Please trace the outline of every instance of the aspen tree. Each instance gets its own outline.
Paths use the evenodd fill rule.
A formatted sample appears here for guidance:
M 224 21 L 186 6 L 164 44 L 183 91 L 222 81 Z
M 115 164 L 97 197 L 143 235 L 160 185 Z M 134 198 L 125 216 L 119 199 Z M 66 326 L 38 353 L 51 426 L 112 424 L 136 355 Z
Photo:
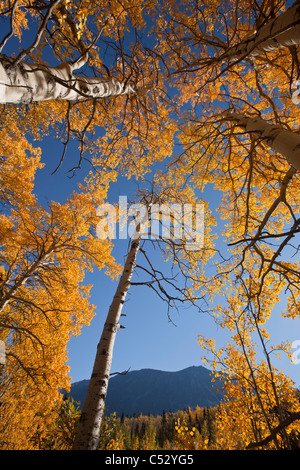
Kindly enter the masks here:
M 15 63 L 15 61 L 4 57 L 0 58 L 0 103 L 28 104 L 32 102 L 37 102 L 45 100 L 54 100 L 61 99 L 72 102 L 84 99 L 94 99 L 127 94 L 135 94 L 136 90 L 132 85 L 120 82 L 112 78 L 102 79 L 103 78 L 84 77 L 73 74 L 74 70 L 80 69 L 88 60 L 88 54 L 73 63 L 63 63 L 55 67 L 48 67 L 42 64 L 19 62 Z
M 285 157 L 290 164 L 297 170 L 300 171 L 300 135 L 296 132 L 285 129 L 278 125 L 268 123 L 258 116 L 256 117 L 248 117 L 238 113 L 233 112 L 229 112 L 225 114 L 225 120 L 235 122 L 247 132 L 262 143 L 266 143 L 271 149 Z
M 12 2 L 6 0 L 1 3 L 0 14 L 10 31 L 0 39 L 0 101 L 5 107 L 5 114 L 15 105 L 15 117 L 19 127 L 26 128 L 26 133 L 42 140 L 46 133 L 55 133 L 62 142 L 62 154 L 54 168 L 56 172 L 62 165 L 70 143 L 74 139 L 79 140 L 79 153 L 78 164 L 70 168 L 70 173 L 80 169 L 84 161 L 89 161 L 93 167 L 108 169 L 118 167 L 124 174 L 141 176 L 154 161 L 161 161 L 171 152 L 174 126 L 168 117 L 167 102 L 160 99 L 165 93 L 162 86 L 164 79 L 162 75 L 157 76 L 157 65 L 155 60 L 151 61 L 144 57 L 138 37 L 135 44 L 125 44 L 128 30 L 142 30 L 146 24 L 145 17 L 154 5 L 144 4 L 143 0 L 136 2 L 129 1 L 122 5 L 117 2 L 96 2 L 63 0 Z M 20 50 L 14 50 L 14 38 L 19 38 Z M 31 42 L 24 37 L 29 27 Z M 104 130 L 97 135 L 99 129 Z
M 99 443 L 100 428 L 104 412 L 107 391 L 113 355 L 113 351 L 116 335 L 120 327 L 119 323 L 122 310 L 135 266 L 136 258 L 139 249 L 140 239 L 132 241 L 131 246 L 126 259 L 123 272 L 121 276 L 112 302 L 107 316 L 101 337 L 98 345 L 92 373 L 90 379 L 86 397 L 84 402 L 73 447 L 74 450 L 97 450 Z
M 0 319 L 0 339 L 5 342 L 6 361 L 0 372 L 1 416 L 1 449 L 36 449 L 33 438 L 36 432 L 43 438 L 53 406 L 61 400 L 60 390 L 70 388 L 69 368 L 67 364 L 67 348 L 70 338 L 79 334 L 83 325 L 89 324 L 95 313 L 95 308 L 90 301 L 90 286 L 85 284 L 85 273 L 94 267 L 105 269 L 113 278 L 119 274 L 119 268 L 111 255 L 111 242 L 96 239 L 92 231 L 97 222 L 96 207 L 106 194 L 105 185 L 100 185 L 91 178 L 63 204 L 53 202 L 46 208 L 38 204 L 33 192 L 35 174 L 41 166 L 39 153 L 25 144 L 21 136 L 20 143 L 11 147 L 9 156 L 1 162 L 0 175 L 1 213 L 0 236 L 1 240 L 0 263 L 0 296 L 1 300 Z M 1 139 L 1 146 L 10 145 Z
M 221 55 L 220 60 L 228 60 L 229 62 L 238 61 L 242 59 L 252 58 L 269 51 L 273 51 L 285 47 L 299 45 L 300 41 L 300 4 L 298 0 L 296 0 L 293 5 L 284 12 L 275 17 L 270 19 L 267 23 L 260 27 L 251 35 L 234 46 L 230 47 L 225 53 Z
M 196 306 L 198 298 L 195 285 L 199 282 L 203 259 L 211 256 L 211 242 L 208 230 L 206 236 L 205 243 L 200 243 L 196 251 L 189 251 L 191 230 L 186 230 L 188 238 L 175 239 L 172 228 L 169 234 L 169 238 L 164 238 L 161 233 L 152 234 L 161 252 L 161 256 L 172 261 L 173 269 L 177 266 L 186 284 L 185 288 L 178 287 L 175 277 L 173 279 L 160 271 L 153 264 L 144 246 L 153 240 L 148 240 L 148 232 L 151 221 L 151 208 L 160 202 L 161 218 L 157 221 L 164 225 L 163 213 L 167 205 L 174 201 L 196 202 L 193 193 L 189 188 L 181 189 L 172 187 L 160 176 L 159 183 L 153 185 L 152 191 L 141 190 L 137 192 L 140 202 L 144 204 L 144 210 L 135 221 L 135 229 L 120 279 L 112 302 L 107 315 L 97 350 L 93 368 L 76 435 L 73 446 L 73 450 L 96 450 L 99 445 L 100 428 L 103 416 L 110 374 L 116 335 L 120 327 L 120 319 L 127 293 L 130 287 L 144 285 L 148 286 L 170 307 L 175 308 L 176 304 L 189 303 Z M 131 280 L 136 269 L 147 275 L 147 279 L 138 282 Z M 140 252 L 146 258 L 147 266 L 137 262 L 137 256 Z M 175 226 L 179 215 L 175 214 L 170 219 L 171 224 Z M 179 218 L 178 223 L 182 224 L 183 220 Z

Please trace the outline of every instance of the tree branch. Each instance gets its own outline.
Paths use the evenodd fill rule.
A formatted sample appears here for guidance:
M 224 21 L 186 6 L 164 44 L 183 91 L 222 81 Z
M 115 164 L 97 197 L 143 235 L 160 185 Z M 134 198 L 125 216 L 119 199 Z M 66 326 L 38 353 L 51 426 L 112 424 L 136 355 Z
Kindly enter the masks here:
M 276 438 L 277 434 L 284 430 L 291 424 L 295 421 L 300 419 L 300 412 L 291 412 L 288 417 L 281 422 L 272 431 L 269 436 L 262 440 L 257 442 L 253 442 L 249 444 L 246 448 L 247 450 L 254 449 L 258 447 L 261 447 L 267 444 Z

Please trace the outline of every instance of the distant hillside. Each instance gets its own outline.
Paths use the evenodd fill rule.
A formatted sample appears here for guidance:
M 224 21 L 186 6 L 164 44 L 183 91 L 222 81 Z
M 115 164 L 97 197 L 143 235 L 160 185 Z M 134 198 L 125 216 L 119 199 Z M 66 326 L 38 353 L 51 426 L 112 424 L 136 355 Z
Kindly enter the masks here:
M 163 410 L 175 412 L 182 409 L 187 408 L 195 409 L 197 405 L 201 407 L 210 407 L 218 405 L 222 398 L 222 394 L 216 390 L 217 386 L 221 386 L 219 382 L 212 382 L 210 371 L 201 366 L 193 366 L 177 372 L 166 372 L 158 370 L 149 369 L 145 369 L 129 372 L 125 375 L 118 375 L 111 378 L 109 384 L 106 405 L 107 415 L 115 411 L 119 417 L 123 413 L 129 416 L 143 414 L 161 414 Z M 84 380 L 72 384 L 71 388 L 70 395 L 74 400 L 83 404 L 86 394 L 89 381 Z

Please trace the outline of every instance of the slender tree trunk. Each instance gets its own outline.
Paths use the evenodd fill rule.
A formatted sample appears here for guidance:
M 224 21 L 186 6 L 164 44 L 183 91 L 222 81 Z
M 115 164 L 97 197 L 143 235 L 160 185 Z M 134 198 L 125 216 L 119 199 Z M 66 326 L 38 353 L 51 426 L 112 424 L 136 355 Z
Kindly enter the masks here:
M 225 119 L 228 121 L 235 121 L 237 125 L 243 128 L 248 132 L 255 136 L 275 151 L 279 153 L 286 158 L 289 163 L 297 170 L 300 170 L 300 134 L 284 129 L 280 126 L 270 124 L 259 117 L 249 117 L 236 113 L 224 113 Z
M 81 416 L 73 446 L 73 450 L 97 450 L 99 442 L 100 427 L 104 411 L 107 391 L 112 361 L 114 344 L 116 335 L 120 327 L 119 321 L 126 295 L 130 286 L 130 283 L 135 266 L 136 257 L 139 249 L 140 238 L 132 241 L 129 253 L 128 253 L 123 272 L 121 277 L 114 297 L 108 313 L 100 341 L 98 345 L 94 365 L 81 415 Z
M 251 36 L 243 40 L 236 45 L 228 49 L 219 59 L 232 62 L 238 60 L 248 57 L 254 57 L 264 52 L 275 50 L 282 47 L 286 47 L 300 44 L 300 2 L 297 0 L 294 4 L 283 13 L 277 17 L 271 20 Z
M 88 98 L 102 98 L 115 95 L 134 94 L 135 90 L 132 85 L 118 81 L 112 78 L 82 77 L 74 74 L 73 71 L 82 67 L 87 62 L 87 54 L 74 63 L 63 63 L 56 67 L 50 67 L 40 64 L 31 64 L 22 62 L 0 55 L 0 103 L 5 103 L 26 104 L 35 101 L 62 99 L 69 101 L 75 101 Z

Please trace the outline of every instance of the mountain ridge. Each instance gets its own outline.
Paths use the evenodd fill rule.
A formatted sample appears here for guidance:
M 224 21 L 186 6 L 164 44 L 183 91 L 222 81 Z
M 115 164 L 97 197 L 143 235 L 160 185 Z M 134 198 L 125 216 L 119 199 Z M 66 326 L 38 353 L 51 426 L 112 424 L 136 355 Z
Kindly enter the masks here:
M 106 401 L 106 415 L 110 414 L 114 412 L 119 416 L 122 414 L 129 416 L 143 414 L 149 414 L 156 415 L 161 414 L 163 410 L 175 412 L 181 409 L 201 407 L 212 407 L 217 405 L 222 401 L 223 395 L 221 390 L 222 384 L 217 378 L 213 383 L 211 372 L 203 366 L 191 366 L 177 371 L 165 371 L 157 369 L 146 368 L 130 371 L 123 375 L 121 374 L 111 377 L 109 381 L 108 390 Z M 77 402 L 80 402 L 80 408 L 84 401 L 89 381 L 89 379 L 85 379 L 80 381 L 72 383 L 69 395 Z

